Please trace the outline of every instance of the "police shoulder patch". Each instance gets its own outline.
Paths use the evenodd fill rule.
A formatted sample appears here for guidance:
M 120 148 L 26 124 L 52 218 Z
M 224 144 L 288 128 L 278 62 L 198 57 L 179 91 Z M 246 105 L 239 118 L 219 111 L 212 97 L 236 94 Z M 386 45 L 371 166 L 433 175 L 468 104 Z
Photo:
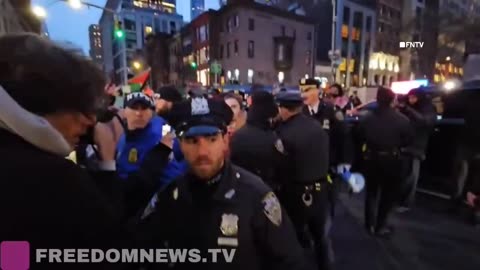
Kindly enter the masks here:
M 279 226 L 281 225 L 282 221 L 282 210 L 279 202 L 276 196 L 273 192 L 268 192 L 264 197 L 262 201 L 262 202 L 264 206 L 264 211 L 263 211 L 266 216 L 274 225 Z
M 285 154 L 285 149 L 283 143 L 281 139 L 277 139 L 275 142 L 275 147 L 277 150 L 279 152 L 283 154 Z

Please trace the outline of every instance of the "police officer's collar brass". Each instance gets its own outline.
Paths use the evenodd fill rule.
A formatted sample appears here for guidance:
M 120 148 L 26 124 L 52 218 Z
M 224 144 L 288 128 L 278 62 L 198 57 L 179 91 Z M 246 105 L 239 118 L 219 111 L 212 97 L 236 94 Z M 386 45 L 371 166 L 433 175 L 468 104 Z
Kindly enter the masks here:
M 228 236 L 233 236 L 237 235 L 238 231 L 238 222 L 239 218 L 237 215 L 233 214 L 224 214 L 223 213 L 221 222 L 220 229 L 223 235 Z

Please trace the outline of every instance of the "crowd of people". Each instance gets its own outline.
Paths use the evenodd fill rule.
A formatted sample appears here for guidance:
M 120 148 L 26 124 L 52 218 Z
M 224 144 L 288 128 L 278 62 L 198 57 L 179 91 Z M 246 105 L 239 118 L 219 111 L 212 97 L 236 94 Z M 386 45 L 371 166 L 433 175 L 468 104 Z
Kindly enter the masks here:
M 300 91 L 283 90 L 275 95 L 255 88 L 247 99 L 234 93 L 193 93 L 186 99 L 172 86 L 160 87 L 152 96 L 139 92 L 126 94 L 122 111 L 109 109 L 110 117 L 104 117 L 105 108 L 112 105 L 111 97 L 105 95 L 105 81 L 100 70 L 91 62 L 68 52 L 35 35 L 19 34 L 0 37 L 0 166 L 2 173 L 0 188 L 2 223 L 0 227 L 0 240 L 28 240 L 34 248 L 107 248 L 128 247 L 153 248 L 237 248 L 233 263 L 204 264 L 202 269 L 333 269 L 333 253 L 330 235 L 339 190 L 343 187 L 357 192 L 361 191 L 364 179 L 356 170 L 361 171 L 366 181 L 365 229 L 374 237 L 387 237 L 393 233 L 387 218 L 395 207 L 412 208 L 421 163 L 435 119 L 434 109 L 420 90 L 411 90 L 407 102 L 394 106 L 396 96 L 390 89 L 379 87 L 377 95 L 377 108 L 353 130 L 345 121 L 346 115 L 360 104 L 357 96 L 347 97 L 340 85 L 333 85 L 324 93 L 314 79 L 302 79 L 299 84 Z M 154 264 L 141 266 L 147 269 L 190 269 L 188 264 L 166 265 Z M 478 209 L 478 200 L 474 193 L 468 193 L 469 204 Z M 88 269 L 107 269 L 116 265 L 93 265 Z M 361 159 L 356 163 L 356 145 L 360 145 Z M 314 264 L 304 250 L 314 250 Z M 68 265 L 70 270 L 83 266 Z

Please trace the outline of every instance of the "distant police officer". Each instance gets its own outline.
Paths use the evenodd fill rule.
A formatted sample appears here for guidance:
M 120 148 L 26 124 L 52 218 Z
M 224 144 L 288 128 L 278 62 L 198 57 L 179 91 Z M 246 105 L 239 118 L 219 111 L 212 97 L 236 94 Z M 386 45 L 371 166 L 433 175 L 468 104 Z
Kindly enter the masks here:
M 241 128 L 233 135 L 230 146 L 231 159 L 233 163 L 242 167 L 259 176 L 271 187 L 275 189 L 278 173 L 278 169 L 281 165 L 281 160 L 284 155 L 283 145 L 276 135 L 272 127 L 272 121 L 278 114 L 278 108 L 274 100 L 273 95 L 265 91 L 258 91 L 252 94 L 252 104 L 248 113 L 247 118 L 246 125 Z
M 232 113 L 227 104 L 221 101 L 208 100 L 204 98 L 194 98 L 190 101 L 174 105 L 172 112 L 178 120 L 174 125 L 183 153 L 190 166 L 188 173 L 174 182 L 163 192 L 157 193 L 144 213 L 144 217 L 138 228 L 138 237 L 142 247 L 162 248 L 194 248 L 202 253 L 188 257 L 186 263 L 151 265 L 155 269 L 167 268 L 172 269 L 224 269 L 252 270 L 261 269 L 305 269 L 306 261 L 290 221 L 273 192 L 261 179 L 243 169 L 231 164 L 225 157 L 225 151 L 228 146 L 228 140 L 226 134 L 227 125 L 232 119 Z M 214 257 L 210 255 L 212 249 L 224 249 Z
M 153 99 L 142 93 L 136 92 L 128 95 L 125 100 L 125 114 L 127 122 L 127 131 L 121 136 L 117 146 L 117 172 L 125 187 L 126 193 L 127 215 L 134 215 L 137 211 L 141 210 L 157 189 L 164 187 L 178 176 L 184 172 L 186 166 L 175 159 L 173 154 L 168 164 L 164 169 L 158 179 L 144 179 L 147 181 L 141 181 L 131 176 L 138 172 L 148 153 L 159 143 L 163 136 L 162 130 L 166 123 L 164 119 L 154 115 L 153 110 L 155 107 Z
M 330 269 L 332 260 L 330 242 L 328 238 L 329 202 L 329 193 L 327 187 L 327 179 L 329 159 L 328 155 L 329 146 L 327 134 L 318 122 L 302 113 L 303 99 L 299 91 L 280 91 L 276 97 L 282 122 L 278 129 L 278 133 L 287 155 L 287 161 L 284 167 L 281 195 L 284 205 L 296 228 L 298 237 L 305 248 L 310 247 L 311 242 L 308 233 L 313 237 L 317 259 L 318 269 Z
M 335 187 L 340 183 L 331 181 L 337 179 L 339 175 L 350 171 L 353 155 L 353 143 L 348 129 L 344 121 L 344 114 L 341 109 L 336 109 L 332 102 L 327 102 L 320 98 L 321 95 L 318 81 L 314 79 L 300 79 L 300 88 L 304 102 L 303 112 L 315 119 L 320 123 L 329 136 L 330 155 L 329 158 L 329 171 L 332 178 L 329 178 L 331 184 L 329 187 L 332 217 L 333 216 L 337 194 Z
M 413 130 L 407 118 L 392 107 L 395 96 L 392 90 L 386 88 L 380 87 L 377 94 L 377 99 L 378 107 L 369 115 L 364 118 L 360 124 L 359 130 L 362 143 L 364 143 L 364 154 L 363 167 L 367 189 L 365 209 L 365 221 L 367 230 L 372 234 L 376 234 L 379 236 L 388 236 L 393 230 L 387 226 L 388 216 L 399 197 L 399 189 L 404 172 L 404 163 L 401 154 L 402 149 L 410 144 L 413 136 Z

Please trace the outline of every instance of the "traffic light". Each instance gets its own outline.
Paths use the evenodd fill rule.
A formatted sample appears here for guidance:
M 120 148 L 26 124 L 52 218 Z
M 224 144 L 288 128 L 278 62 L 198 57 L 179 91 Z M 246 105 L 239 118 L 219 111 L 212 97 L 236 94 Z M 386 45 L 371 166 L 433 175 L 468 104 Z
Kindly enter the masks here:
M 122 26 L 122 22 L 120 20 L 116 19 L 115 18 L 114 25 L 114 37 L 117 39 L 123 39 L 125 37 L 125 33 Z
M 191 64 L 190 64 L 193 69 L 197 69 L 197 63 L 195 62 L 191 62 Z

